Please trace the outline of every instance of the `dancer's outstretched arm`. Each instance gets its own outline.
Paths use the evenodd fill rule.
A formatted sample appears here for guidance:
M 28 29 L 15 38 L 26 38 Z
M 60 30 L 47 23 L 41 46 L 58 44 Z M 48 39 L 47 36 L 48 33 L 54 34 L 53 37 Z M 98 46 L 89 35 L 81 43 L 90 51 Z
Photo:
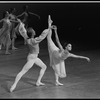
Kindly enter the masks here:
M 9 19 L 11 22 L 19 23 L 19 21 L 17 21 Z
M 71 53 L 70 52 L 69 57 L 79 58 L 86 59 L 88 61 L 89 61 L 91 60 L 87 57 L 76 55 Z
M 4 19 L 1 19 L 0 22 L 4 21 Z
M 33 40 L 33 43 L 38 43 L 42 41 L 44 38 L 45 40 L 45 38 L 49 32 L 49 29 L 45 29 L 41 34 L 39 37 L 33 38 L 32 42 Z M 31 31 L 36 32 L 34 30 Z M 33 34 L 34 34 L 34 33 L 33 32 Z
M 28 13 L 36 16 L 40 19 L 40 16 L 34 13 L 30 12 Z
M 24 11 L 23 13 L 17 16 L 18 17 L 20 17 L 26 13 Z
M 55 33 L 56 41 L 60 49 L 63 50 L 63 48 L 60 42 L 57 32 L 57 27 L 55 27 L 54 31 L 55 29 Z

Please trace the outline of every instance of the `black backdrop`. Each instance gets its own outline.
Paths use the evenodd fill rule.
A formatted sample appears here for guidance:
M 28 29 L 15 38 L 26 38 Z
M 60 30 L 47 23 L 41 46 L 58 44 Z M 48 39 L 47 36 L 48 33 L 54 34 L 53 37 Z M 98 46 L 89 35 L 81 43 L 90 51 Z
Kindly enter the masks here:
M 87 50 L 94 49 L 100 49 L 100 35 L 99 37 L 100 31 L 100 3 L 36 3 L 32 2 L 34 3 L 0 3 L 0 19 L 2 19 L 2 12 L 9 9 L 10 8 L 15 7 L 17 11 L 16 14 L 17 15 L 21 13 L 22 13 L 22 8 L 24 5 L 28 5 L 29 7 L 29 11 L 35 13 L 41 16 L 40 21 L 37 17 L 33 16 L 30 18 L 29 25 L 33 27 L 37 34 L 38 36 L 46 27 L 47 29 L 47 23 L 48 15 L 50 14 L 52 19 L 55 25 L 56 24 L 58 28 L 58 34 L 62 44 L 64 43 L 62 42 L 69 42 L 73 44 L 74 46 L 74 48 L 76 48 L 75 46 L 79 47 L 79 48 L 84 50 L 87 49 Z

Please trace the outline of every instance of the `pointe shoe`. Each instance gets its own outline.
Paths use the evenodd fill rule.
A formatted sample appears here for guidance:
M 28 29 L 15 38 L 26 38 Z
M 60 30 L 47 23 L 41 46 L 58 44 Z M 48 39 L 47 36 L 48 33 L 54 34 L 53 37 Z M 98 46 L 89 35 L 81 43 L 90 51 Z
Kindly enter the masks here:
M 14 92 L 13 91 L 15 88 L 16 87 L 11 87 L 10 90 L 10 92 Z
M 41 85 L 42 86 L 46 84 L 39 82 L 38 83 L 37 81 L 36 86 L 40 86 Z
M 56 82 L 56 86 L 62 86 L 63 84 L 59 82 Z
M 13 91 L 16 87 L 16 85 L 12 85 L 10 89 L 10 92 L 14 92 Z

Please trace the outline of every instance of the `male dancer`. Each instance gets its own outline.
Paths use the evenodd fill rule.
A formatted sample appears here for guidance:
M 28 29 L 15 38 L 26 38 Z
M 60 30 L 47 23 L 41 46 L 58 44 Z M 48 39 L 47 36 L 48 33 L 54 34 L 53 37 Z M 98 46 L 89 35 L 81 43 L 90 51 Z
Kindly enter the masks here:
M 42 61 L 39 57 L 38 59 L 39 49 L 39 44 L 44 38 L 45 40 L 45 38 L 49 32 L 50 29 L 49 28 L 44 30 L 40 36 L 35 38 L 34 36 L 36 35 L 34 30 L 32 28 L 28 28 L 28 32 L 32 34 L 32 35 L 30 39 L 26 34 L 25 36 L 23 31 L 22 30 L 23 34 L 22 32 L 23 35 L 21 35 L 25 38 L 23 39 L 26 39 L 27 43 L 28 46 L 30 51 L 29 52 L 27 59 L 27 63 L 25 64 L 23 68 L 17 75 L 15 79 L 15 81 L 13 85 L 11 86 L 10 91 L 11 92 L 15 89 L 17 84 L 23 75 L 35 64 L 41 67 L 40 74 L 36 83 L 37 86 L 44 85 L 45 85 L 45 84 L 41 82 L 41 80 L 44 74 L 47 67 Z
M 63 85 L 63 84 L 59 82 L 59 77 L 62 78 L 66 77 L 66 73 L 64 60 L 68 58 L 69 57 L 82 58 L 88 60 L 86 61 L 90 61 L 91 60 L 87 57 L 75 55 L 69 52 L 72 48 L 72 45 L 70 44 L 68 44 L 65 48 L 64 50 L 59 40 L 57 33 L 57 27 L 53 25 L 54 26 L 52 26 L 53 20 L 52 22 L 51 18 L 49 14 L 48 23 L 50 28 L 51 26 L 54 28 L 51 28 L 55 30 L 55 35 L 58 46 L 58 47 L 55 45 L 51 37 L 52 35 L 52 30 L 50 29 L 49 34 L 47 36 L 48 48 L 50 59 L 50 67 L 51 65 L 55 72 L 56 84 L 57 85 Z

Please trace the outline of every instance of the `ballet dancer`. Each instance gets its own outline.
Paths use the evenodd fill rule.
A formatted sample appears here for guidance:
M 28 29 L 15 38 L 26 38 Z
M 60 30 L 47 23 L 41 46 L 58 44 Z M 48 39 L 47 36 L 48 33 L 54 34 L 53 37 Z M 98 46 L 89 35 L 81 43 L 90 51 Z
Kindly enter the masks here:
M 26 27 L 25 29 L 25 24 L 19 19 L 17 19 L 19 23 L 16 27 L 15 30 L 15 32 L 20 34 L 24 39 L 26 42 L 26 38 L 24 37 L 28 37 Z
M 28 11 L 28 6 L 26 5 L 24 6 L 23 7 L 23 13 L 17 16 L 18 17 L 20 17 L 24 15 L 24 17 L 22 21 L 25 25 L 26 30 L 28 27 L 28 23 L 29 17 L 30 15 L 34 15 L 37 16 L 40 20 L 40 16 L 34 13 Z
M 59 40 L 57 33 L 57 27 L 54 25 L 52 25 L 53 21 L 52 22 L 51 18 L 49 14 L 48 23 L 49 25 L 47 26 L 52 27 L 50 26 L 54 27 L 51 29 L 50 30 L 48 35 L 47 36 L 48 48 L 50 60 L 50 66 L 52 66 L 53 70 L 54 68 L 56 83 L 54 84 L 59 85 L 63 85 L 63 84 L 59 82 L 59 77 L 62 78 L 66 77 L 66 73 L 64 60 L 68 58 L 69 57 L 80 58 L 87 59 L 85 60 L 89 61 L 91 60 L 87 57 L 75 55 L 69 52 L 70 50 L 71 52 L 72 46 L 73 45 L 69 44 L 66 46 L 65 45 L 65 49 L 63 48 Z M 52 37 L 52 29 L 54 29 L 55 33 L 55 37 L 58 45 L 58 47 L 55 45 L 51 37 Z
M 26 31 L 28 27 L 28 22 L 30 18 L 30 15 L 34 15 L 40 19 L 40 16 L 34 13 L 28 11 L 28 6 L 26 5 L 24 6 L 23 7 L 23 13 L 21 13 L 21 14 L 17 16 L 17 18 L 23 16 L 24 14 L 24 19 L 23 17 L 22 21 L 25 25 Z M 24 41 L 24 44 L 26 44 L 26 41 Z
M 12 49 L 13 50 L 17 49 L 15 46 L 15 40 L 17 37 L 15 30 L 16 25 L 15 24 L 17 23 L 13 22 L 12 22 L 11 26 L 12 24 L 11 31 L 11 37 Z M 16 9 L 14 8 L 10 8 L 9 11 L 10 15 L 9 13 L 9 19 L 16 21 L 17 21 L 17 17 L 16 16 L 14 13 L 16 12 Z
M 7 11 L 6 10 L 4 16 L 6 17 L 2 17 L 4 18 L 0 20 L 0 22 L 3 22 L 3 26 L 0 30 L 0 48 L 1 46 L 0 50 L 2 48 L 2 44 L 5 48 L 6 47 L 5 55 L 6 54 L 10 54 L 9 50 L 11 43 L 10 34 L 11 28 L 11 24 L 13 21 L 14 20 L 10 20 L 9 17 L 9 12 Z
M 49 33 L 49 29 L 45 29 L 39 37 L 33 37 L 37 34 L 35 32 L 32 28 L 28 28 L 28 32 L 31 33 L 31 38 L 23 33 L 22 34 L 24 35 L 22 35 L 25 40 L 26 38 L 27 44 L 28 46 L 30 51 L 29 52 L 27 59 L 27 62 L 22 69 L 17 75 L 15 79 L 15 81 L 13 85 L 11 86 L 10 91 L 11 92 L 15 89 L 17 84 L 23 75 L 35 64 L 41 67 L 40 73 L 36 83 L 36 86 L 45 85 L 45 84 L 41 82 L 41 80 L 44 74 L 47 67 L 39 57 L 38 59 L 39 49 L 39 44 L 42 40 L 46 38 L 47 34 Z

